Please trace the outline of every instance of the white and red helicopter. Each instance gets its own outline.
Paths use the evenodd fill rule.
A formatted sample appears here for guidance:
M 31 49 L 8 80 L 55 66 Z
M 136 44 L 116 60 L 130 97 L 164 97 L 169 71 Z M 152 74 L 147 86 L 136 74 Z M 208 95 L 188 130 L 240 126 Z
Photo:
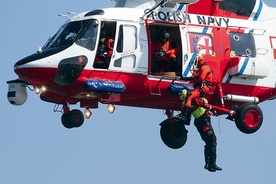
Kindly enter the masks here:
M 247 134 L 256 132 L 263 123 L 263 114 L 257 104 L 276 97 L 276 31 L 276 10 L 268 6 L 261 0 L 116 0 L 115 8 L 98 9 L 77 14 L 66 15 L 69 19 L 47 43 L 35 53 L 22 59 L 15 63 L 14 70 L 19 79 L 8 81 L 8 101 L 14 105 L 23 105 L 27 98 L 26 86 L 40 95 L 41 100 L 56 104 L 53 110 L 62 112 L 61 122 L 67 128 L 78 127 L 82 125 L 85 117 L 90 119 L 91 113 L 90 109 L 97 108 L 99 103 L 108 104 L 108 111 L 112 113 L 117 105 L 161 109 L 165 110 L 168 118 L 173 117 L 173 111 L 180 111 L 182 107 L 177 91 L 183 85 L 188 83 L 181 80 L 181 76 L 185 77 L 191 75 L 190 71 L 197 55 L 203 55 L 206 61 L 214 71 L 214 78 L 211 92 L 207 95 L 208 104 L 195 101 L 195 105 L 207 108 L 211 107 L 216 110 L 216 115 L 228 115 L 228 119 L 234 122 L 240 131 Z M 156 39 L 159 30 L 166 30 L 179 46 L 181 50 L 177 56 L 178 67 L 177 71 L 156 73 L 151 70 L 154 63 L 151 51 L 151 42 Z M 177 149 L 183 146 L 187 139 L 187 131 L 176 131 L 178 126 L 165 120 L 161 124 L 161 138 L 168 147 Z M 114 39 L 113 51 L 108 64 L 96 64 L 96 54 L 102 28 L 108 28 L 110 36 Z M 69 105 L 78 103 L 85 113 L 77 109 L 71 110 Z M 176 91 L 169 90 L 170 85 L 175 87 Z

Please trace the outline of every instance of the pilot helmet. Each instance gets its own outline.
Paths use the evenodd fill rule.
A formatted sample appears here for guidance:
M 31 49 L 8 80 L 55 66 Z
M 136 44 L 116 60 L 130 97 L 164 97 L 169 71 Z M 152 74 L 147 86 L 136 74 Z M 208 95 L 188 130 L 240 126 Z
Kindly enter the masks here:
M 110 30 L 107 28 L 102 28 L 100 33 L 100 37 L 103 38 L 109 36 L 110 36 Z

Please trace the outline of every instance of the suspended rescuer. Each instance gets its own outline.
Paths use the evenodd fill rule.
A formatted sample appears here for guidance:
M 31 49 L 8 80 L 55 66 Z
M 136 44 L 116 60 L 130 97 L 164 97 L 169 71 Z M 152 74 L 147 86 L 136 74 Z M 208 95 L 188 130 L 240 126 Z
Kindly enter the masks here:
M 194 123 L 202 139 L 205 143 L 204 149 L 205 163 L 204 168 L 211 172 L 221 171 L 223 169 L 216 165 L 216 160 L 217 156 L 216 152 L 217 144 L 217 139 L 215 133 L 211 124 L 211 120 L 210 116 L 212 113 L 204 108 L 199 106 L 192 106 L 192 101 L 196 98 L 201 97 L 206 107 L 208 104 L 207 98 L 203 98 L 208 94 L 212 85 L 213 75 L 212 69 L 206 63 L 202 56 L 197 56 L 195 60 L 194 66 L 193 73 L 191 77 L 182 77 L 182 80 L 188 81 L 193 80 L 194 85 L 194 89 L 190 92 L 183 90 L 182 95 L 180 99 L 183 103 L 183 110 L 180 116 L 183 117 L 186 122 L 190 122 L 190 117 L 192 113 L 195 119 Z M 211 105 L 210 108 L 211 110 Z

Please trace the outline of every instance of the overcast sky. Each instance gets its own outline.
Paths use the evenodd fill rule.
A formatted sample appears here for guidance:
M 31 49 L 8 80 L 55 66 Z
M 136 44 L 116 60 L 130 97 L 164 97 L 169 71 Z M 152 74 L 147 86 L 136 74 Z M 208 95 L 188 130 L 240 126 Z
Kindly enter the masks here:
M 203 168 L 204 164 L 203 148 L 204 144 L 192 123 L 188 128 L 188 140 L 185 146 L 178 150 L 169 149 L 162 143 L 159 133 L 159 123 L 167 117 L 159 110 L 134 108 L 117 106 L 115 113 L 111 115 L 106 111 L 106 105 L 100 105 L 99 109 L 93 110 L 93 115 L 90 120 L 86 120 L 83 126 L 77 129 L 68 130 L 63 127 L 60 121 L 61 113 L 53 113 L 54 105 L 40 101 L 39 97 L 28 90 L 28 100 L 23 106 L 15 107 L 9 104 L 6 97 L 8 88 L 6 81 L 18 78 L 13 71 L 13 64 L 20 59 L 35 52 L 39 46 L 43 45 L 50 36 L 54 34 L 65 21 L 65 17 L 58 17 L 57 14 L 69 11 L 80 12 L 98 8 L 114 6 L 114 1 L 106 0 L 97 1 L 77 0 L 42 1 L 38 0 L 19 1 L 15 0 L 1 0 L 0 4 L 1 14 L 1 23 L 0 30 L 1 36 L 0 49 L 1 63 L 0 72 L 1 79 L 0 96 L 1 100 L 0 143 L 0 184 L 7 184 L 89 184 L 134 184 L 159 183 L 163 184 L 174 183 L 194 183 L 235 184 L 243 183 L 258 184 L 274 184 L 276 180 L 276 136 L 275 101 L 271 101 L 260 104 L 264 114 L 264 123 L 259 131 L 251 135 L 245 135 L 238 130 L 233 122 L 226 120 L 224 116 L 211 118 L 218 140 L 218 155 L 217 164 L 223 168 L 223 172 L 210 173 Z M 264 0 L 268 5 L 276 7 L 276 0 Z

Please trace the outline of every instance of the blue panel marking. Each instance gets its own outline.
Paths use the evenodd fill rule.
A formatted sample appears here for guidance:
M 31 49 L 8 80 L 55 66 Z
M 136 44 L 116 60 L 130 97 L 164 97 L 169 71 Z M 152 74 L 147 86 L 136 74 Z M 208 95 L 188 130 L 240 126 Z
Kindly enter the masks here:
M 177 10 L 180 11 L 181 11 L 184 6 L 184 4 L 180 4 Z
M 230 83 L 231 80 L 233 76 L 231 76 L 229 75 L 226 81 L 226 83 Z
M 259 17 L 263 7 L 263 3 L 262 0 L 260 0 L 259 6 L 255 16 L 253 19 L 255 21 L 257 21 Z
M 196 51 L 196 47 L 195 50 L 193 50 L 194 52 L 185 71 L 184 70 L 183 76 L 186 77 L 191 69 L 192 66 L 194 61 L 195 60 L 197 55 Z M 202 34 L 206 34 L 208 30 L 208 27 L 204 27 L 203 32 L 202 30 Z M 194 43 L 193 41 L 192 46 L 193 48 L 191 49 L 194 49 L 195 46 L 193 45 Z
M 191 68 L 193 65 L 194 60 L 196 59 L 197 53 L 193 53 L 193 54 L 186 69 L 183 74 L 184 77 L 186 77 L 191 69 Z
M 204 28 L 202 33 L 205 34 L 207 33 L 208 29 L 208 27 L 206 27 Z
M 247 65 L 249 61 L 249 58 L 246 58 L 242 66 L 240 71 L 239 71 L 237 75 L 242 75 L 244 72 Z
M 241 75 L 244 73 L 245 69 L 248 64 L 249 60 L 249 58 L 246 58 L 242 66 L 240 71 L 239 71 L 237 75 L 236 73 L 236 76 Z M 234 77 L 229 75 L 226 81 L 226 83 L 230 83 L 230 82 L 232 79 Z

